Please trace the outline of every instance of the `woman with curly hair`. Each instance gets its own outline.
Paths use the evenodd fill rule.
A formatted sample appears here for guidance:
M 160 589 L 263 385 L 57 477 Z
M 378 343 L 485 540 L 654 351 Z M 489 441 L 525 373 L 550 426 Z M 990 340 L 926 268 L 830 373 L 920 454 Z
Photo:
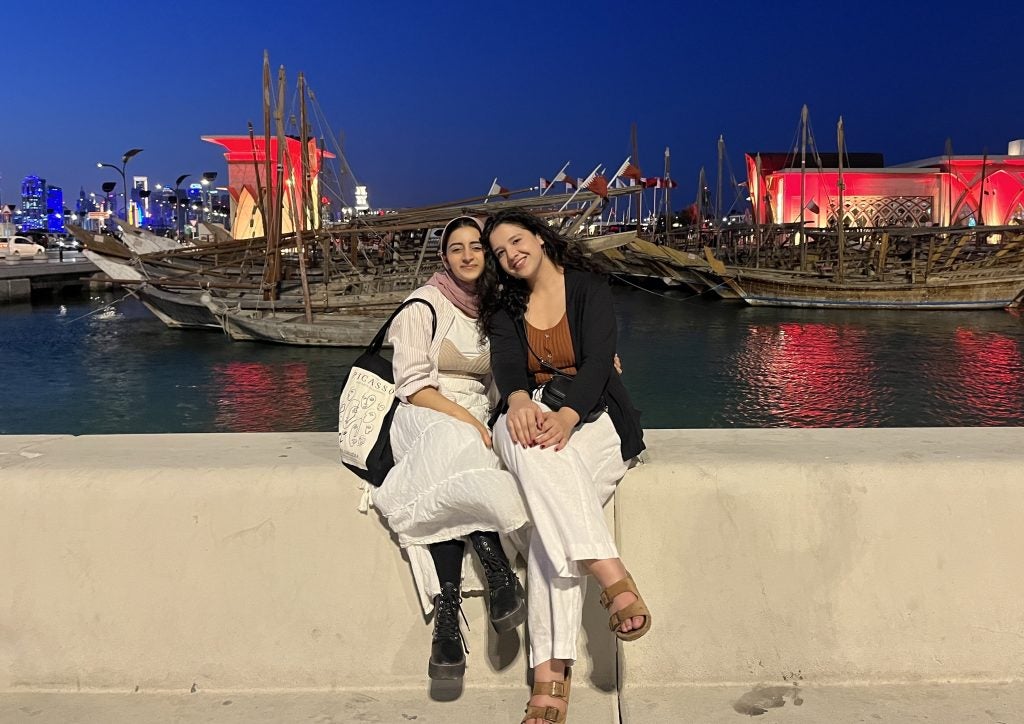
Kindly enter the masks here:
M 631 641 L 647 633 L 652 618 L 619 555 L 601 509 L 644 446 L 639 416 L 613 366 L 617 336 L 613 300 L 605 278 L 594 273 L 580 251 L 536 215 L 509 209 L 488 219 L 482 237 L 489 250 L 488 267 L 481 279 L 480 325 L 490 338 L 493 374 L 501 398 L 493 431 L 495 448 L 520 485 L 533 523 L 528 560 L 528 621 L 534 684 L 524 723 L 565 722 L 571 666 L 576 657 L 576 642 L 581 624 L 584 575 L 593 575 L 603 589 L 601 601 L 610 614 L 609 627 L 619 639 Z M 556 410 L 543 401 L 544 387 L 560 376 L 565 397 Z

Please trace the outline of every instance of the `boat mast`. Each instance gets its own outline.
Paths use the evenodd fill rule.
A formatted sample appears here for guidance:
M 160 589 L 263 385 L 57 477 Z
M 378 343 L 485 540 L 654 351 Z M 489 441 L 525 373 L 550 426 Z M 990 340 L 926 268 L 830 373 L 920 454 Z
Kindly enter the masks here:
M 698 183 L 697 204 L 696 202 L 697 217 L 696 221 L 697 225 L 697 245 L 699 248 L 702 244 L 701 238 L 702 236 L 703 218 L 703 203 L 705 180 L 705 170 L 703 166 L 700 169 Z M 718 250 L 716 245 L 716 251 Z
M 806 240 L 804 232 L 804 213 L 806 202 L 806 153 L 808 137 L 808 107 L 804 103 L 801 113 L 801 175 L 800 198 L 800 208 L 798 220 L 799 226 L 798 235 L 800 246 L 800 271 L 806 270 Z
M 664 197 L 666 225 L 666 243 L 668 243 L 671 237 L 672 221 L 671 192 L 670 155 L 670 150 L 667 145 L 664 152 L 664 176 L 665 192 Z
M 257 194 L 256 201 L 257 208 L 260 215 L 262 228 L 265 236 L 268 227 L 267 216 L 265 201 L 265 192 L 261 176 L 257 150 L 254 135 L 254 127 L 251 121 L 248 125 L 250 144 L 253 155 L 253 168 Z
M 292 208 L 299 212 L 298 223 L 295 227 L 301 284 L 306 322 L 312 325 L 312 311 L 307 271 L 305 246 L 303 232 L 310 220 L 309 212 L 312 208 L 309 197 L 309 163 L 307 148 L 308 140 L 306 110 L 306 91 L 304 75 L 301 71 L 298 75 L 298 91 L 300 98 L 300 165 L 303 202 L 300 209 L 295 202 L 296 190 L 294 180 L 291 186 Z
M 844 211 L 844 191 L 845 183 L 843 179 L 844 126 L 842 116 L 840 116 L 837 129 L 838 155 L 838 178 L 837 182 L 838 194 L 838 215 L 837 222 L 838 260 L 837 281 L 842 284 L 844 280 L 844 258 L 845 236 Z
M 983 151 L 980 187 L 979 194 L 978 219 L 977 226 L 984 226 L 983 205 L 985 192 L 985 188 L 987 165 L 987 146 Z
M 755 160 L 755 167 L 754 188 L 747 191 L 751 193 L 751 197 L 753 208 L 753 218 L 756 234 L 755 268 L 759 268 L 760 254 L 761 248 L 763 241 L 763 233 L 761 224 L 759 218 L 759 211 L 761 204 L 761 195 L 764 193 L 761 187 L 762 181 L 761 177 L 762 167 L 762 161 L 760 153 L 757 153 Z
M 721 210 L 722 206 L 723 158 L 724 160 L 724 136 L 720 134 L 718 141 L 717 148 L 718 154 L 716 199 L 715 210 L 716 246 L 720 246 L 720 239 L 722 230 L 720 225 L 722 216 Z
M 274 180 L 271 156 L 271 75 L 269 57 L 269 52 L 265 50 L 264 57 L 263 76 L 264 148 L 264 162 L 266 185 L 266 192 L 263 201 L 264 209 L 264 236 L 266 244 L 266 255 L 264 267 L 263 286 L 264 286 L 263 297 L 265 301 L 277 300 L 277 290 L 276 286 L 278 254 L 272 230 L 275 224 L 276 205 L 274 201 Z
M 632 157 L 635 161 L 638 170 L 640 166 L 638 152 L 638 146 L 637 125 L 634 121 L 631 125 L 631 135 Z M 642 188 L 638 197 L 637 214 L 636 218 L 637 222 L 637 228 L 638 236 L 641 229 L 644 188 Z M 636 183 L 642 183 L 640 180 Z
M 282 268 L 280 254 L 282 233 L 284 202 L 284 156 L 286 143 L 284 125 L 284 105 L 286 89 L 285 82 L 285 68 L 281 64 L 278 71 L 277 103 L 274 115 L 277 134 L 276 185 L 277 192 L 274 205 L 273 248 L 273 254 L 272 258 L 274 275 L 272 281 L 274 288 L 274 298 L 277 299 L 277 292 L 282 276 Z
M 953 211 L 953 193 L 952 189 L 953 171 L 952 162 L 953 150 L 951 138 L 947 138 L 945 144 L 945 151 L 947 158 L 947 181 L 948 191 L 947 222 L 946 226 L 951 228 L 954 224 Z

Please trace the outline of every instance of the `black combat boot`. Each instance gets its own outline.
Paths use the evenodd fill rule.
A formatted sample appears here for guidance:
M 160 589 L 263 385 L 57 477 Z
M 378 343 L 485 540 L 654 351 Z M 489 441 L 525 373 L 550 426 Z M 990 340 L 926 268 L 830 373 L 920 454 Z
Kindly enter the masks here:
M 457 586 L 453 583 L 443 583 L 441 589 L 441 594 L 434 598 L 434 629 L 428 669 L 429 678 L 435 680 L 458 680 L 463 677 L 466 666 L 466 659 L 465 655 L 468 651 L 463 640 L 458 620 L 461 610 L 461 600 Z
M 470 533 L 470 539 L 477 553 L 486 574 L 489 617 L 494 630 L 499 633 L 510 631 L 526 620 L 526 608 L 523 589 L 495 534 Z

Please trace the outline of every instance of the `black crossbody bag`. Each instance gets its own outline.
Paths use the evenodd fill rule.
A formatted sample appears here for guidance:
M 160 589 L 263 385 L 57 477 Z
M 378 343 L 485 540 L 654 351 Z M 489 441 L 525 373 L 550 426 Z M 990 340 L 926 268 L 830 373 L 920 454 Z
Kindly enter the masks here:
M 534 351 L 524 329 L 524 338 L 529 350 L 537 360 L 541 366 L 553 375 L 549 381 L 541 385 L 541 401 L 553 411 L 559 410 L 565 403 L 575 377 L 564 370 L 548 363 Z M 603 395 L 593 410 L 581 417 L 580 423 L 588 423 L 597 420 L 607 408 Z

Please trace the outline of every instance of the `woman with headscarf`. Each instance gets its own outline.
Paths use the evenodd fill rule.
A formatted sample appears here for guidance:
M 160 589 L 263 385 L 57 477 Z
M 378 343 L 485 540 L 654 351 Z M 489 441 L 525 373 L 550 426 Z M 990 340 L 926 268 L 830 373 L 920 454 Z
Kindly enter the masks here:
M 512 629 L 526 620 L 523 591 L 498 537 L 523 527 L 528 519 L 518 486 L 491 448 L 491 435 L 485 423 L 496 400 L 491 381 L 489 345 L 477 329 L 478 303 L 475 285 L 484 268 L 484 250 L 480 240 L 482 223 L 467 215 L 451 220 L 443 230 L 440 248 L 444 268 L 408 297 L 427 300 L 434 311 L 422 304 L 411 304 L 394 319 L 387 339 L 394 349 L 393 368 L 398 406 L 391 426 L 391 442 L 396 463 L 381 486 L 372 491 L 372 501 L 406 549 L 425 613 L 434 610 L 434 628 L 428 672 L 431 679 L 461 679 L 466 668 L 465 648 L 458 620 L 462 591 L 473 588 L 471 568 L 462 579 L 467 536 L 483 567 L 490 622 L 498 633 Z

